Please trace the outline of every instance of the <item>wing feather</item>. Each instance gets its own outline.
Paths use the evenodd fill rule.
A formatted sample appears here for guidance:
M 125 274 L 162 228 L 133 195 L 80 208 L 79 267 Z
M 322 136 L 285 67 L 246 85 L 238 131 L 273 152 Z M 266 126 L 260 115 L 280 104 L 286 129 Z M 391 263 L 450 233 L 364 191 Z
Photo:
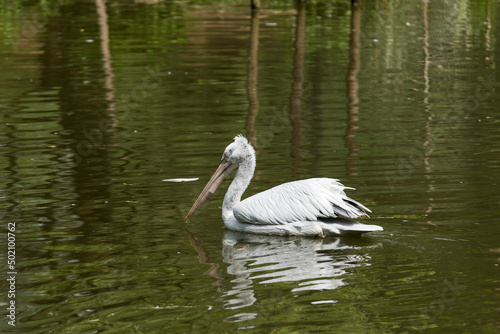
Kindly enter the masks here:
M 267 224 L 276 225 L 302 221 L 314 221 L 320 218 L 336 218 L 340 216 L 353 219 L 363 216 L 368 216 L 366 212 L 371 212 L 368 208 L 345 195 L 344 189 L 354 189 L 345 187 L 336 179 L 324 178 L 309 179 L 291 182 L 280 185 L 245 199 L 234 207 L 233 211 L 236 219 L 241 222 L 256 224 Z

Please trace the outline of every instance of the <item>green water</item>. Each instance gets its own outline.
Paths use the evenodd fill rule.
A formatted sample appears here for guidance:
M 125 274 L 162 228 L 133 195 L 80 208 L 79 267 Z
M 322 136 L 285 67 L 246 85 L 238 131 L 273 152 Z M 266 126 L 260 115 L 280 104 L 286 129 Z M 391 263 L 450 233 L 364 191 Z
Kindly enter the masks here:
M 500 333 L 500 223 L 498 218 L 500 165 L 500 59 L 500 10 L 498 1 L 366 1 L 352 10 L 348 1 L 311 1 L 302 6 L 288 1 L 264 2 L 260 14 L 252 16 L 247 2 L 200 2 L 60 1 L 49 2 L 12 2 L 0 4 L 0 76 L 0 132 L 1 292 L 1 333 L 315 333 Z M 333 177 L 354 188 L 348 194 L 374 211 L 367 223 L 384 226 L 385 231 L 357 238 L 304 239 L 261 237 L 225 231 L 220 209 L 227 182 L 186 225 L 183 219 L 218 163 L 224 149 L 239 132 L 249 137 L 257 150 L 257 170 L 247 196 L 284 182 L 311 177 Z M 15 300 L 15 327 L 8 323 L 8 306 Z M 15 248 L 15 267 L 8 268 L 8 247 Z M 171 178 L 200 178 L 192 182 L 164 182 Z M 9 244 L 8 228 L 15 226 L 15 242 Z M 9 297 L 11 275 L 15 277 L 15 296 Z

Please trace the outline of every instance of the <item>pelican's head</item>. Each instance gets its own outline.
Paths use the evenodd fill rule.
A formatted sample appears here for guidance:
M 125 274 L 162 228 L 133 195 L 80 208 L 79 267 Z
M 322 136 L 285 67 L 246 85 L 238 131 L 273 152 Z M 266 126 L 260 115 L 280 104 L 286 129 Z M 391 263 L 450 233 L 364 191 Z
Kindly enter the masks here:
M 185 221 L 198 210 L 213 194 L 222 182 L 229 174 L 240 166 L 247 171 L 247 175 L 251 180 L 255 166 L 255 152 L 253 147 L 243 135 L 237 135 L 231 144 L 227 146 L 224 152 L 220 163 L 217 169 L 201 193 L 188 214 L 185 218 Z
M 252 146 L 244 136 L 239 135 L 234 138 L 234 142 L 227 146 L 222 156 L 221 161 L 227 161 L 237 165 L 245 163 L 250 160 L 252 160 L 255 156 L 255 152 Z

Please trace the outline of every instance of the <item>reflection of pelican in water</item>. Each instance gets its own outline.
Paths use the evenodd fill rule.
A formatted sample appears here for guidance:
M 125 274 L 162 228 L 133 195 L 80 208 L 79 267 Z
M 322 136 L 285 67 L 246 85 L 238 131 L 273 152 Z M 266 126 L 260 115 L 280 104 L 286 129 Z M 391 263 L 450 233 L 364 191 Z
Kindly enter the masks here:
M 231 231 L 225 231 L 223 241 L 223 261 L 229 264 L 227 272 L 234 277 L 231 281 L 231 289 L 225 292 L 222 298 L 226 303 L 224 307 L 230 309 L 237 309 L 246 307 L 257 303 L 257 295 L 262 295 L 271 290 L 271 296 L 261 297 L 260 302 L 265 304 L 265 298 L 289 298 L 289 292 L 334 290 L 346 284 L 343 278 L 351 268 L 367 265 L 370 257 L 365 255 L 364 251 L 368 248 L 377 247 L 368 239 L 351 239 L 329 238 L 323 239 L 281 238 L 273 236 L 260 236 Z M 233 321 L 240 321 L 250 314 L 244 313 L 234 317 Z M 292 282 L 284 292 L 278 292 L 285 282 Z M 317 299 L 316 303 L 326 302 Z M 278 283 L 275 287 L 269 286 Z M 358 248 L 362 253 L 356 252 Z
M 255 151 L 247 139 L 240 135 L 234 138 L 234 142 L 226 147 L 219 166 L 194 204 L 187 216 L 186 221 L 213 194 L 224 178 L 237 168 L 236 175 L 224 198 L 222 210 L 223 219 L 226 227 L 231 230 L 261 234 L 276 235 L 326 236 L 326 235 L 357 234 L 384 230 L 379 225 L 368 225 L 350 221 L 333 219 L 339 216 L 354 219 L 367 215 L 370 209 L 345 195 L 344 189 L 353 189 L 345 187 L 335 179 L 325 178 L 315 178 L 291 182 L 280 185 L 241 201 L 241 196 L 248 186 L 255 170 Z

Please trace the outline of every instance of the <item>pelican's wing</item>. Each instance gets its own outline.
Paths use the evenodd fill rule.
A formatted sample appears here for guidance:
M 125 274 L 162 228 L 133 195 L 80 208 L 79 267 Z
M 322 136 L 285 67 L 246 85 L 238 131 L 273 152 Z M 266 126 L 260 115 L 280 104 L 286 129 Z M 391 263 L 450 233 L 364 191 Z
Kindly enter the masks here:
M 291 182 L 280 185 L 250 197 L 244 200 L 235 206 L 233 210 L 235 218 L 241 222 L 256 224 L 271 224 L 275 225 L 303 221 L 314 221 L 323 218 L 335 218 L 339 216 L 354 219 L 363 216 L 368 216 L 366 212 L 371 212 L 369 209 L 356 201 L 346 196 L 344 189 L 353 189 L 345 187 L 335 179 L 322 178 L 309 179 Z

